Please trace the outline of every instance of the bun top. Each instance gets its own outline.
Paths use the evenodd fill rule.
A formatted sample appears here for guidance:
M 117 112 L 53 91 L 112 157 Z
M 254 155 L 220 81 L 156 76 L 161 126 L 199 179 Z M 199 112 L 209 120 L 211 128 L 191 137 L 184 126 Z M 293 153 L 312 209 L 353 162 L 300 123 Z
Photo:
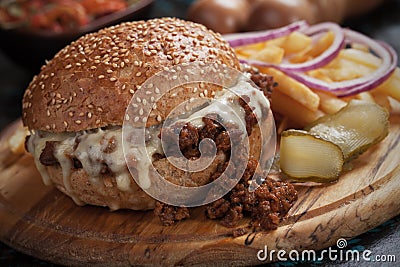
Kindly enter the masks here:
M 239 69 L 239 62 L 231 47 L 224 41 L 220 35 L 209 30 L 205 26 L 195 23 L 172 18 L 162 18 L 145 21 L 129 22 L 103 29 L 95 33 L 88 34 L 71 43 L 55 55 L 55 57 L 42 67 L 41 72 L 35 76 L 26 90 L 23 99 L 23 122 L 29 129 L 40 130 L 58 133 L 66 131 L 70 132 L 85 130 L 113 125 L 122 125 L 126 108 L 136 90 L 150 77 L 166 67 L 192 61 L 215 62 Z M 168 107 L 164 106 L 161 115 L 167 112 Z M 156 124 L 156 121 L 148 121 L 148 124 Z

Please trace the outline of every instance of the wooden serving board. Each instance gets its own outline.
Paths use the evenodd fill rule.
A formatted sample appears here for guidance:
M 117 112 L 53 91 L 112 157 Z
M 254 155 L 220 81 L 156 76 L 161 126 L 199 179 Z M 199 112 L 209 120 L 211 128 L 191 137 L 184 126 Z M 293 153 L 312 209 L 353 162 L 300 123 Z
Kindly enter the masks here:
M 262 263 L 257 259 L 257 252 L 267 244 L 269 250 L 287 250 L 321 249 L 335 244 L 338 238 L 350 238 L 373 228 L 400 213 L 400 116 L 391 116 L 391 127 L 389 136 L 353 162 L 353 169 L 343 175 L 337 183 L 317 187 L 297 186 L 299 199 L 284 222 L 274 231 L 252 233 L 237 237 L 232 236 L 234 229 L 225 228 L 216 221 L 206 219 L 202 208 L 195 209 L 190 219 L 169 227 L 161 226 L 157 218 L 150 212 L 119 211 L 111 212 L 105 208 L 89 206 L 78 207 L 68 198 L 51 186 L 44 186 L 29 154 L 14 155 L 10 151 L 7 140 L 22 123 L 16 122 L 4 131 L 0 137 L 0 237 L 2 241 L 15 249 L 38 258 L 59 264 L 76 265 L 96 264 L 102 266 L 133 265 L 152 265 L 156 264 L 171 265 L 253 265 Z M 246 226 L 248 222 L 244 220 L 240 227 Z

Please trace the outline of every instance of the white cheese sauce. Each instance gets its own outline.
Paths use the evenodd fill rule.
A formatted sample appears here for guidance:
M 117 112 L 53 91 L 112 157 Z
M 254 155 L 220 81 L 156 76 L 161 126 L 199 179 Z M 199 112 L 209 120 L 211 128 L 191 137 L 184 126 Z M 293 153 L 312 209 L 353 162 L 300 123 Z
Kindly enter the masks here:
M 51 184 L 51 180 L 44 165 L 40 161 L 40 155 L 45 147 L 47 141 L 57 141 L 55 148 L 54 155 L 60 164 L 62 171 L 64 187 L 70 197 L 79 205 L 83 204 L 73 193 L 71 185 L 71 172 L 74 167 L 73 158 L 77 159 L 82 163 L 82 167 L 89 177 L 89 181 L 95 186 L 102 186 L 103 182 L 100 178 L 105 164 L 115 176 L 118 189 L 122 191 L 129 191 L 133 181 L 126 164 L 122 140 L 122 127 L 117 126 L 105 130 L 99 129 L 74 133 L 55 134 L 41 131 L 32 132 L 28 142 L 28 149 L 33 155 L 36 166 L 42 177 L 43 181 L 46 185 Z M 269 102 L 261 91 L 252 86 L 246 79 L 242 78 L 231 88 L 216 93 L 214 100 L 200 110 L 186 113 L 184 121 L 190 122 L 197 127 L 205 126 L 201 118 L 211 114 L 218 114 L 225 123 L 233 123 L 245 132 L 245 113 L 238 101 L 237 96 L 247 95 L 250 100 L 248 104 L 252 108 L 258 120 L 262 120 L 263 110 L 269 109 Z M 142 188 L 149 188 L 151 184 L 149 176 L 149 170 L 154 153 L 163 154 L 161 140 L 157 137 L 160 131 L 159 127 L 146 128 L 146 147 L 140 146 L 134 142 L 125 149 L 133 158 L 139 182 Z M 137 128 L 132 128 L 127 135 L 132 138 L 139 133 Z M 115 143 L 116 147 L 106 154 L 106 148 L 110 141 Z

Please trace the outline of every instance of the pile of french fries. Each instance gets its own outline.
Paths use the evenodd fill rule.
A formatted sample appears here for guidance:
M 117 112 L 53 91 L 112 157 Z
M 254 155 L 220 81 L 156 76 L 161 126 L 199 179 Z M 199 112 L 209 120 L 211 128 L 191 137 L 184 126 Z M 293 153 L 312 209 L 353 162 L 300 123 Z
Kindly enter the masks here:
M 391 111 L 393 100 L 400 101 L 400 68 L 396 69 L 389 79 L 379 86 L 369 91 L 349 97 L 340 98 L 328 92 L 313 89 L 289 77 L 282 72 L 274 68 L 256 66 L 260 71 L 273 76 L 278 85 L 273 89 L 271 106 L 273 111 L 283 116 L 279 130 L 291 127 L 301 128 L 317 119 L 325 114 L 333 114 L 343 107 L 353 98 L 374 102 Z M 329 48 L 334 40 L 333 32 L 327 32 L 314 43 L 310 37 L 299 32 L 294 32 L 286 36 L 260 43 L 239 47 L 235 49 L 240 59 L 250 59 L 278 64 L 285 58 L 291 63 L 300 63 L 308 61 L 316 57 Z M 381 65 L 381 59 L 374 55 L 363 45 L 355 44 L 350 48 L 342 49 L 336 58 L 324 67 L 307 72 L 306 74 L 327 82 L 335 82 L 349 80 L 369 75 Z

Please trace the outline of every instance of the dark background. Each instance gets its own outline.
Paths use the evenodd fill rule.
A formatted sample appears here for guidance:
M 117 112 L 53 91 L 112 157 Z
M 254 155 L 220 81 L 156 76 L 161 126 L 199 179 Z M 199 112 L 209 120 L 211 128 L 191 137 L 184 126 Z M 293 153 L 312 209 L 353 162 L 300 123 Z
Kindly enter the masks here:
M 40 70 L 34 71 L 25 69 L 10 60 L 6 53 L 0 50 L 0 131 L 10 123 L 20 117 L 21 111 L 21 101 L 23 93 L 28 84 L 32 78 Z M 384 40 L 393 46 L 400 55 L 400 0 L 388 0 L 382 6 L 363 16 L 345 21 L 343 25 L 362 32 L 374 38 Z M 400 266 L 400 216 L 397 216 L 378 227 L 368 232 L 349 241 L 347 248 L 361 250 L 368 249 L 372 251 L 374 255 L 381 254 L 387 254 L 396 255 L 397 263 L 386 263 L 386 266 Z M 53 264 L 47 263 L 22 254 L 12 249 L 0 242 L 0 266 L 53 266 Z M 160 1 L 156 0 L 148 17 L 176 16 L 175 17 L 185 18 L 185 13 L 192 0 L 180 0 Z M 299 265 L 326 266 L 366 266 L 365 262 L 360 263 L 352 262 L 325 261 L 323 262 L 308 263 L 294 262 L 282 262 L 273 264 L 276 266 L 295 266 Z M 369 266 L 378 266 L 378 263 L 372 264 Z

